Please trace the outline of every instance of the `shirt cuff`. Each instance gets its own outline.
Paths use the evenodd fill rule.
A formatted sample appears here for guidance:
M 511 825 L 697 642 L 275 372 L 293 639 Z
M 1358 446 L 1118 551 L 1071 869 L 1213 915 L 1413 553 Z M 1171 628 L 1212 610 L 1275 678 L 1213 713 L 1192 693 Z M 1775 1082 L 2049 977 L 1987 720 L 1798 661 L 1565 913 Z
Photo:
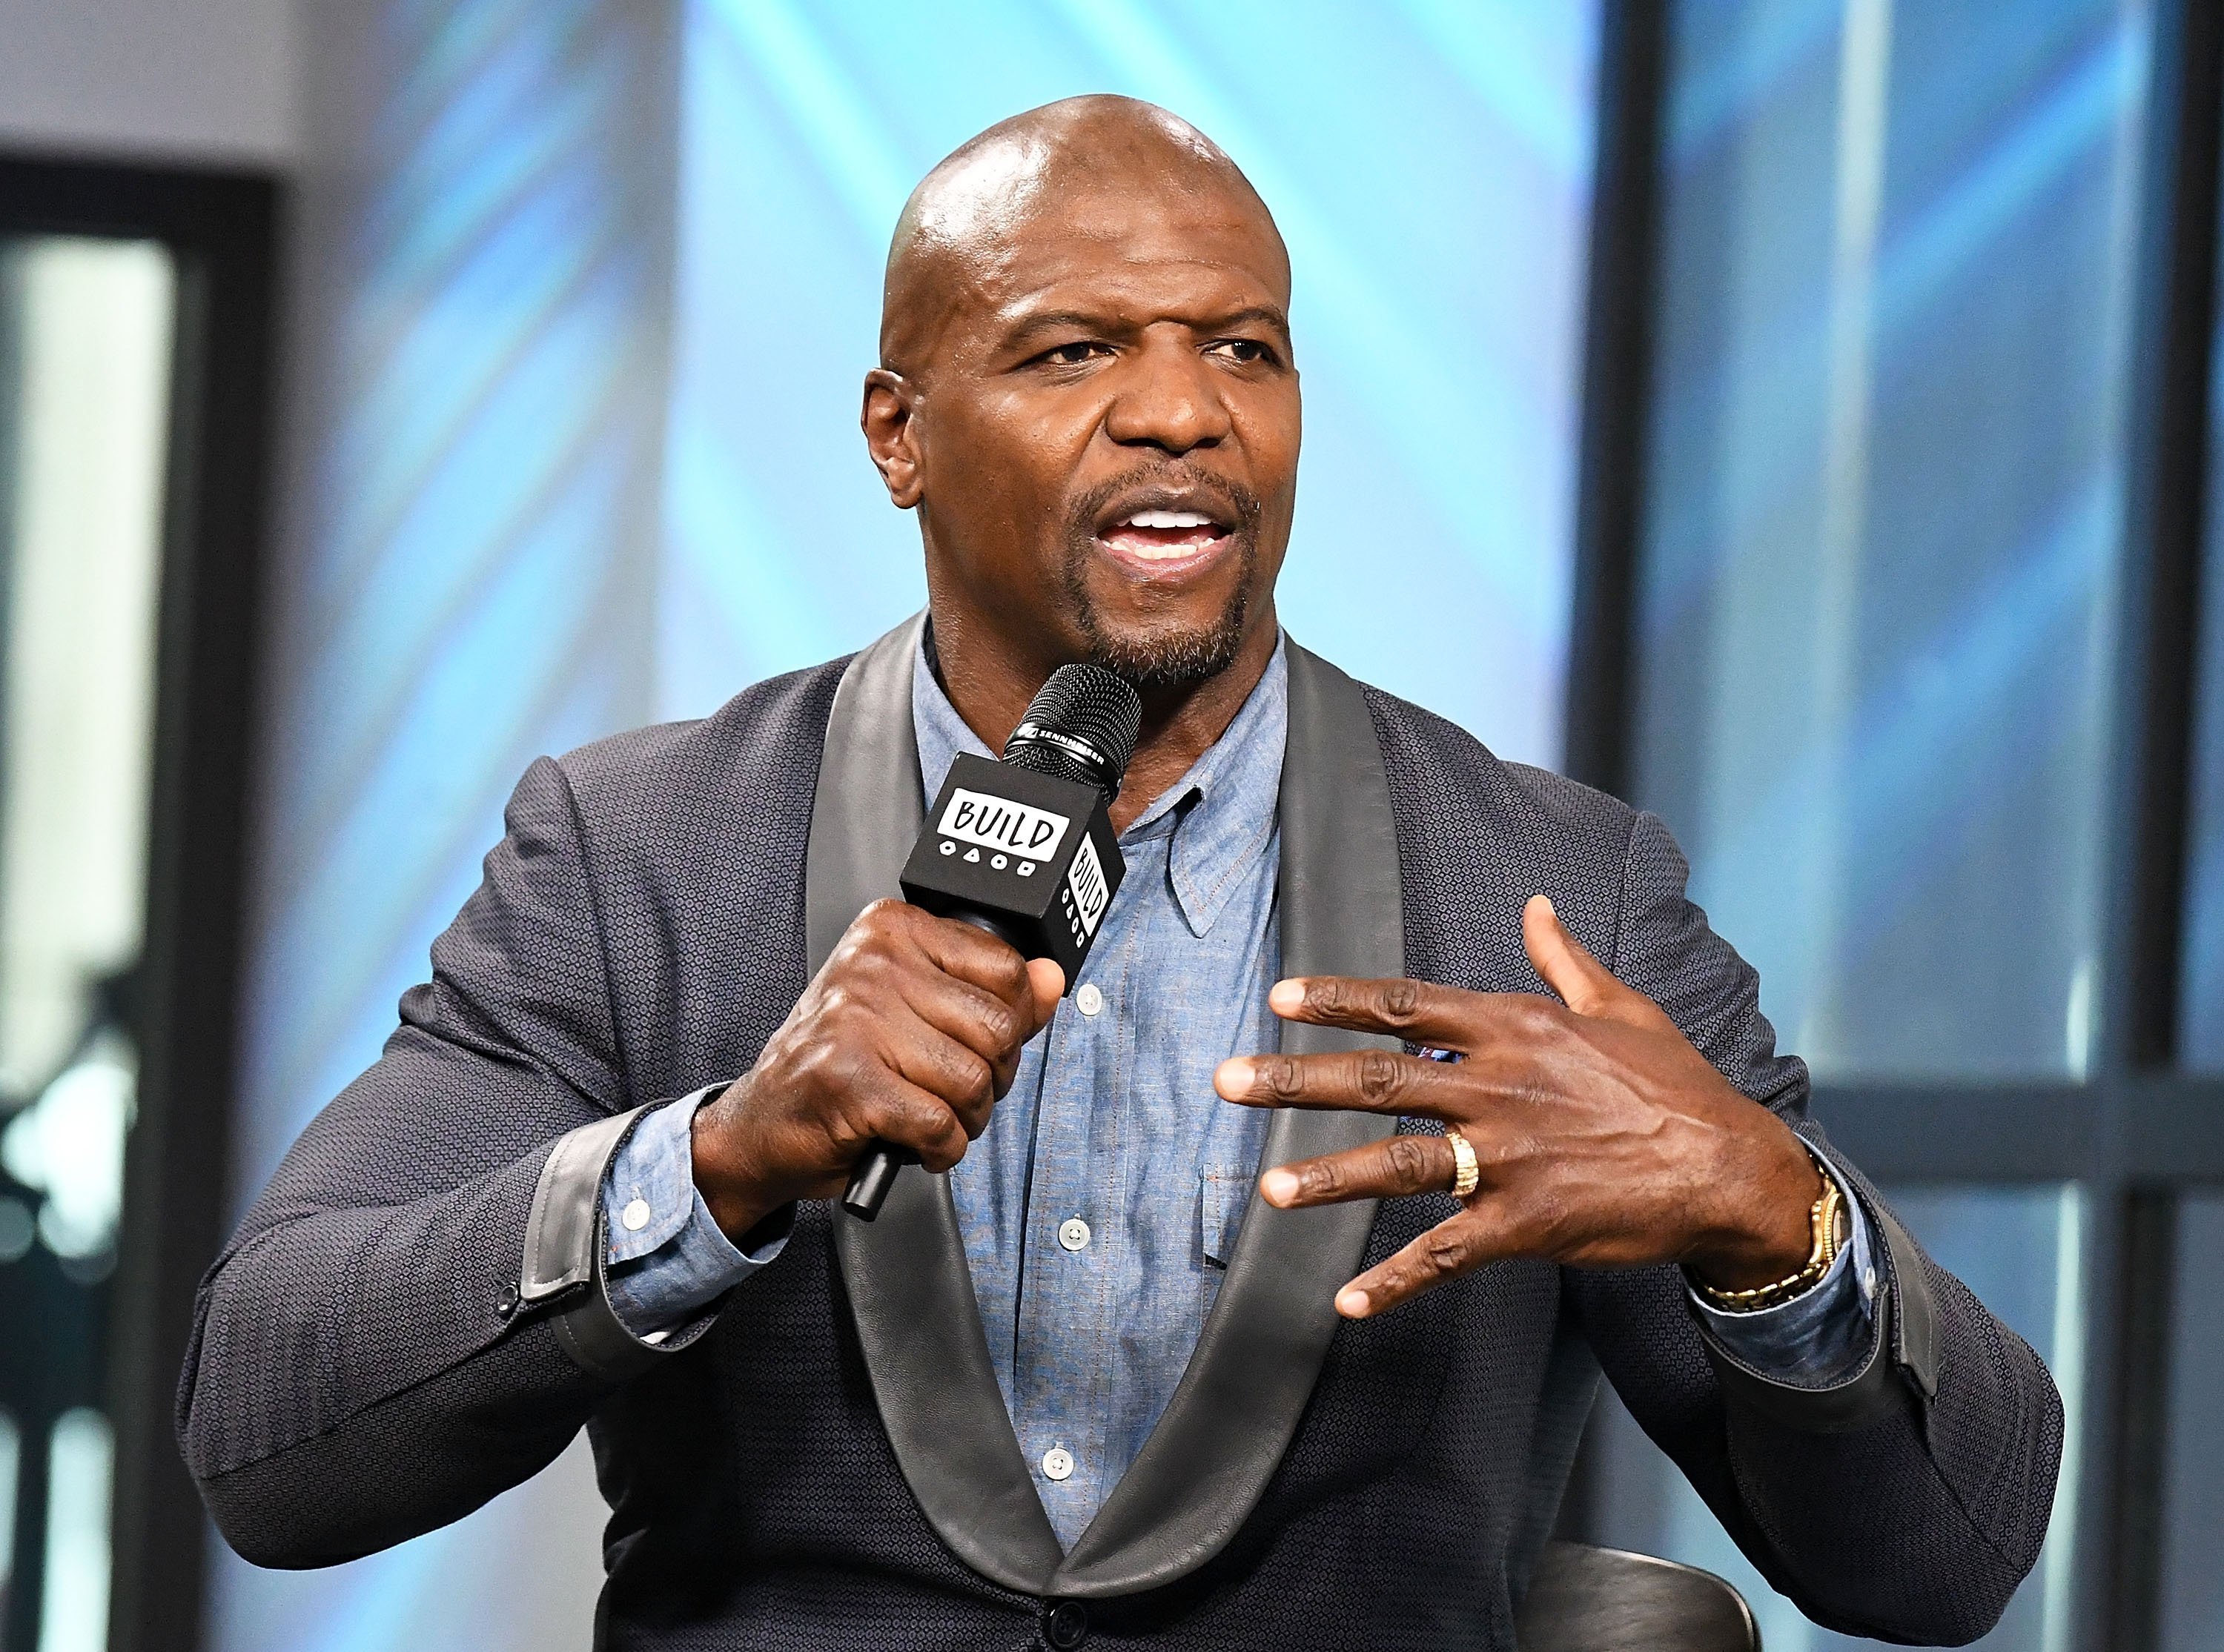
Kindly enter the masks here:
M 696 1112 L 724 1086 L 712 1085 L 645 1114 L 607 1170 L 601 1192 L 606 1236 L 605 1282 L 611 1307 L 628 1330 L 647 1340 L 670 1331 L 781 1253 L 792 1227 L 792 1220 L 763 1224 L 755 1233 L 760 1242 L 746 1252 L 736 1247 L 717 1226 L 692 1181 L 692 1126 Z
M 1735 1313 L 1717 1308 L 1687 1283 L 1686 1290 L 1707 1334 L 1729 1353 L 1765 1377 L 1801 1387 L 1826 1388 L 1854 1374 L 1868 1352 L 1877 1280 L 1870 1229 L 1861 1205 L 1834 1168 L 1817 1155 L 1817 1164 L 1838 1186 L 1849 1223 L 1848 1239 L 1822 1279 L 1801 1294 L 1758 1312 Z

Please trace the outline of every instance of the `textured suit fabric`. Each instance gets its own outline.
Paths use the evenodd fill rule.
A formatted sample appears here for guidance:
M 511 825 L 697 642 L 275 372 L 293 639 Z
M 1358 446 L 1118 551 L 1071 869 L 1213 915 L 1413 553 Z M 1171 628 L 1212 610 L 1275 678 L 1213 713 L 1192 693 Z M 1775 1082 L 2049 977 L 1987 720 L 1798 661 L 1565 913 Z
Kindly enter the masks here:
M 827 1210 L 806 1206 L 780 1263 L 749 1280 L 686 1349 L 624 1384 L 588 1378 L 558 1347 L 547 1312 L 515 1305 L 526 1213 L 552 1142 L 583 1124 L 745 1070 L 804 987 L 803 872 L 816 770 L 839 663 L 756 686 L 704 722 L 647 730 L 534 766 L 520 785 L 483 886 L 434 949 L 433 982 L 409 993 L 387 1054 L 310 1126 L 205 1279 L 178 1406 L 180 1443 L 221 1529 L 250 1560 L 295 1567 L 345 1560 L 452 1519 L 547 1463 L 586 1424 L 612 1510 L 597 1644 L 612 1648 L 1024 1647 L 1038 1643 L 1047 1607 L 970 1573 L 922 1518 L 887 1443 L 833 1255 Z M 1194 1573 L 1148 1594 L 1089 1603 L 1091 1645 L 1510 1648 L 1513 1605 L 1547 1528 L 1600 1368 L 1769 1579 L 1826 1624 L 1890 1639 L 1958 1643 L 1989 1626 L 2038 1552 L 2061 1444 L 2061 1409 L 2040 1362 L 1955 1282 L 1902 1242 L 1890 1254 L 1920 1272 L 1933 1319 L 1883 1327 L 1888 1384 L 1853 1418 L 1741 1377 L 1706 1348 L 1672 1268 L 1603 1275 L 1520 1262 L 1487 1268 L 1394 1314 L 1339 1328 L 1292 1447 L 1235 1540 Z M 1665 1007 L 1727 1077 L 1816 1139 L 1802 1064 L 1775 1055 L 1751 974 L 1683 897 L 1684 864 L 1659 822 L 1550 774 L 1501 762 L 1441 719 L 1369 690 L 1398 829 L 1409 972 L 1482 991 L 1541 991 L 1519 943 L 1521 899 L 1548 892 L 1580 941 Z M 1378 1260 L 1451 1210 L 1448 1195 L 1385 1203 L 1368 1250 Z

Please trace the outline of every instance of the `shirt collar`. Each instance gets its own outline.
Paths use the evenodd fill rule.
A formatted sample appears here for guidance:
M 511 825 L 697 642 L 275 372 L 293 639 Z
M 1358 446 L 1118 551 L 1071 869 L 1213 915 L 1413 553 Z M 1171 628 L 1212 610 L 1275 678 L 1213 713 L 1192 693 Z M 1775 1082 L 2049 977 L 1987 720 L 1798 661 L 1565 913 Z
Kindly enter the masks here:
M 1177 905 L 1194 935 L 1205 936 L 1250 867 L 1272 840 L 1287 730 L 1286 641 L 1279 637 L 1265 673 L 1222 736 L 1121 835 L 1123 847 L 1170 837 L 1166 877 Z M 914 659 L 911 698 L 925 803 L 930 805 L 958 753 L 995 756 L 964 721 L 930 669 L 923 646 Z

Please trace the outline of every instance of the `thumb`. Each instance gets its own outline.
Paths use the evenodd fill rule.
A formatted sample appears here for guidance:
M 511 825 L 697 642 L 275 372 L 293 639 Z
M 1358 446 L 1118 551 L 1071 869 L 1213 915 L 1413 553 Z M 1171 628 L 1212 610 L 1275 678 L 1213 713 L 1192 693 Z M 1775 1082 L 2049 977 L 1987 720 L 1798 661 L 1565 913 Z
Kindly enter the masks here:
M 1527 899 L 1521 914 L 1525 950 L 1539 975 L 1570 1009 L 1582 1015 L 1609 1015 L 1627 990 L 1575 939 L 1560 919 L 1549 897 L 1538 893 Z
M 1053 959 L 1038 958 L 1028 962 L 1027 968 L 1034 1000 L 1037 1030 L 1049 1022 L 1065 990 L 1065 980 L 1062 968 Z

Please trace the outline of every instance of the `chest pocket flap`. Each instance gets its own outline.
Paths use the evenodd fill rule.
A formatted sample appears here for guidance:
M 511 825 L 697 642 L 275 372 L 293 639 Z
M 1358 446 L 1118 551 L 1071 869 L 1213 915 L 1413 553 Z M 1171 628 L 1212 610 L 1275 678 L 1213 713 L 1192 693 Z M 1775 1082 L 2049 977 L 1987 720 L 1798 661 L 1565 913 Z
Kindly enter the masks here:
M 1224 1270 L 1234 1252 L 1254 1186 L 1254 1171 L 1247 1167 L 1216 1166 L 1200 1171 L 1200 1248 L 1207 1265 Z

